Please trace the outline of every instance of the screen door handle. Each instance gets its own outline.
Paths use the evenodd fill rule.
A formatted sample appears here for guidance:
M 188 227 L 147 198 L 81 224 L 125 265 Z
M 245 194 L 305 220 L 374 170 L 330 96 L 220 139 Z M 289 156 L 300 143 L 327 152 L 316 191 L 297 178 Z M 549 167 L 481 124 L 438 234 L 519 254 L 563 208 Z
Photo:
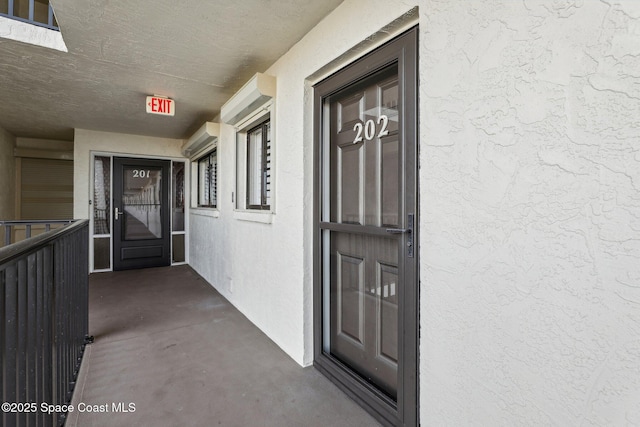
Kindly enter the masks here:
M 119 219 L 119 215 L 123 214 L 123 212 L 119 211 L 118 207 L 115 207 L 115 213 L 114 211 L 115 220 L 118 220 Z
M 407 241 L 407 255 L 410 259 L 414 257 L 414 237 L 413 233 L 414 225 L 414 218 L 415 218 L 414 214 L 408 214 L 407 223 L 407 228 L 387 228 L 386 232 L 390 234 L 405 234 L 405 233 L 409 234 Z
M 387 228 L 386 231 L 387 233 L 392 234 L 400 234 L 411 233 L 412 231 L 411 229 L 405 228 Z

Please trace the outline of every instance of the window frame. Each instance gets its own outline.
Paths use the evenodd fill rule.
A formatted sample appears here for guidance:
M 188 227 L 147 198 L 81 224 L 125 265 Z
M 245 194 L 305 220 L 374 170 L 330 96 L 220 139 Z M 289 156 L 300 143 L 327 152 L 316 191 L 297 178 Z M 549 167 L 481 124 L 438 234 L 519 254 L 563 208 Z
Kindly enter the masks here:
M 272 168 L 272 161 L 273 151 L 271 131 L 271 117 L 269 116 L 265 120 L 246 131 L 246 168 L 245 191 L 245 208 L 248 210 L 260 210 L 267 211 L 271 210 L 271 190 Z M 251 199 L 252 189 L 251 170 L 257 166 L 252 164 L 251 136 L 259 131 L 262 133 L 261 142 L 261 164 L 259 169 L 261 204 L 252 204 Z
M 195 202 L 195 208 L 214 209 L 218 209 L 218 158 L 217 147 L 198 157 L 193 161 L 196 163 L 197 191 L 197 196 Z M 201 184 L 202 186 L 200 171 L 201 164 L 204 160 L 208 160 L 208 167 L 214 165 L 215 177 L 213 184 L 215 198 L 214 203 L 206 204 L 201 204 Z M 212 197 L 211 190 L 212 186 L 211 179 L 211 175 L 206 178 L 209 182 L 209 198 L 211 202 L 211 195 Z M 215 157 L 215 162 L 211 162 L 211 157 Z

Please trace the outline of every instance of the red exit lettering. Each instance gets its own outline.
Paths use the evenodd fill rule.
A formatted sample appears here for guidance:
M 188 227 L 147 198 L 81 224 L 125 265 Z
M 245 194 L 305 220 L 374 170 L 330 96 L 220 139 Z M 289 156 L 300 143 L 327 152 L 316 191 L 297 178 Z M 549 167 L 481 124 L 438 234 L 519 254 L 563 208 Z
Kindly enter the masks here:
M 175 104 L 172 99 L 159 97 L 148 96 L 146 109 L 147 113 L 156 114 L 167 115 L 174 116 L 175 112 Z

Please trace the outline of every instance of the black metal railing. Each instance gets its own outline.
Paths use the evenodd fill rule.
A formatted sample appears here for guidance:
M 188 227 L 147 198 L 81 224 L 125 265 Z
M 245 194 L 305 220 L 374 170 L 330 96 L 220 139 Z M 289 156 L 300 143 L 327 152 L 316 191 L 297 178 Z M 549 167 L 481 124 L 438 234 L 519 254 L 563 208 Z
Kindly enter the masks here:
M 34 231 L 38 233 L 47 232 L 51 230 L 52 224 L 54 227 L 59 227 L 71 223 L 73 220 L 0 220 L 0 229 L 4 228 L 4 246 L 14 243 L 20 240 L 31 238 Z M 17 233 L 24 231 L 24 235 L 21 239 L 17 234 Z
M 48 0 L 0 0 L 0 16 L 4 16 L 13 19 L 44 27 L 50 29 L 60 31 L 55 17 L 53 9 Z
M 1 379 L 3 410 L 0 414 L 1 426 L 62 426 L 67 416 L 63 406 L 70 403 L 88 334 L 88 220 L 80 220 L 64 227 L 0 249 L 0 345 Z

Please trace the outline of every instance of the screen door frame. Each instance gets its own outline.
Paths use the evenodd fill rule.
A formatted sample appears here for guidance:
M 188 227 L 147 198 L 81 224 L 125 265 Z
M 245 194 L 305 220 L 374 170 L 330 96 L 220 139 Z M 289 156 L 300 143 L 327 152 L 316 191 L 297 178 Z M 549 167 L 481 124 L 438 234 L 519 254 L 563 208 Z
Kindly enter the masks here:
M 170 205 L 169 182 L 171 178 L 171 161 L 167 160 L 138 158 L 113 157 L 113 193 L 112 210 L 118 209 L 118 220 L 114 212 L 113 221 L 113 271 L 131 269 L 166 266 L 171 265 L 171 248 Z M 136 240 L 130 240 L 125 238 L 124 220 L 126 215 L 123 203 L 124 183 L 125 179 L 124 174 L 125 170 L 133 169 L 145 171 L 147 167 L 161 172 L 160 204 L 161 220 L 161 237 Z M 125 255 L 126 251 L 140 254 L 134 257 Z
M 314 309 L 314 366 L 381 422 L 390 425 L 418 425 L 418 364 L 419 280 L 418 276 L 419 254 L 418 169 L 417 165 L 418 153 L 418 76 L 417 72 L 418 60 L 417 48 L 418 28 L 415 27 L 356 61 L 314 86 L 314 239 L 313 243 L 314 271 L 313 305 Z M 335 357 L 324 351 L 324 311 L 323 278 L 327 271 L 323 261 L 322 210 L 328 201 L 325 190 L 328 180 L 323 183 L 325 171 L 329 170 L 329 100 L 332 95 L 359 83 L 395 63 L 398 71 L 400 102 L 400 143 L 404 148 L 404 155 L 400 162 L 404 170 L 405 192 L 403 213 L 414 213 L 412 258 L 405 250 L 399 260 L 398 270 L 402 269 L 404 274 L 403 293 L 400 297 L 398 321 L 399 325 L 398 372 L 398 389 L 397 402 L 391 399 Z

